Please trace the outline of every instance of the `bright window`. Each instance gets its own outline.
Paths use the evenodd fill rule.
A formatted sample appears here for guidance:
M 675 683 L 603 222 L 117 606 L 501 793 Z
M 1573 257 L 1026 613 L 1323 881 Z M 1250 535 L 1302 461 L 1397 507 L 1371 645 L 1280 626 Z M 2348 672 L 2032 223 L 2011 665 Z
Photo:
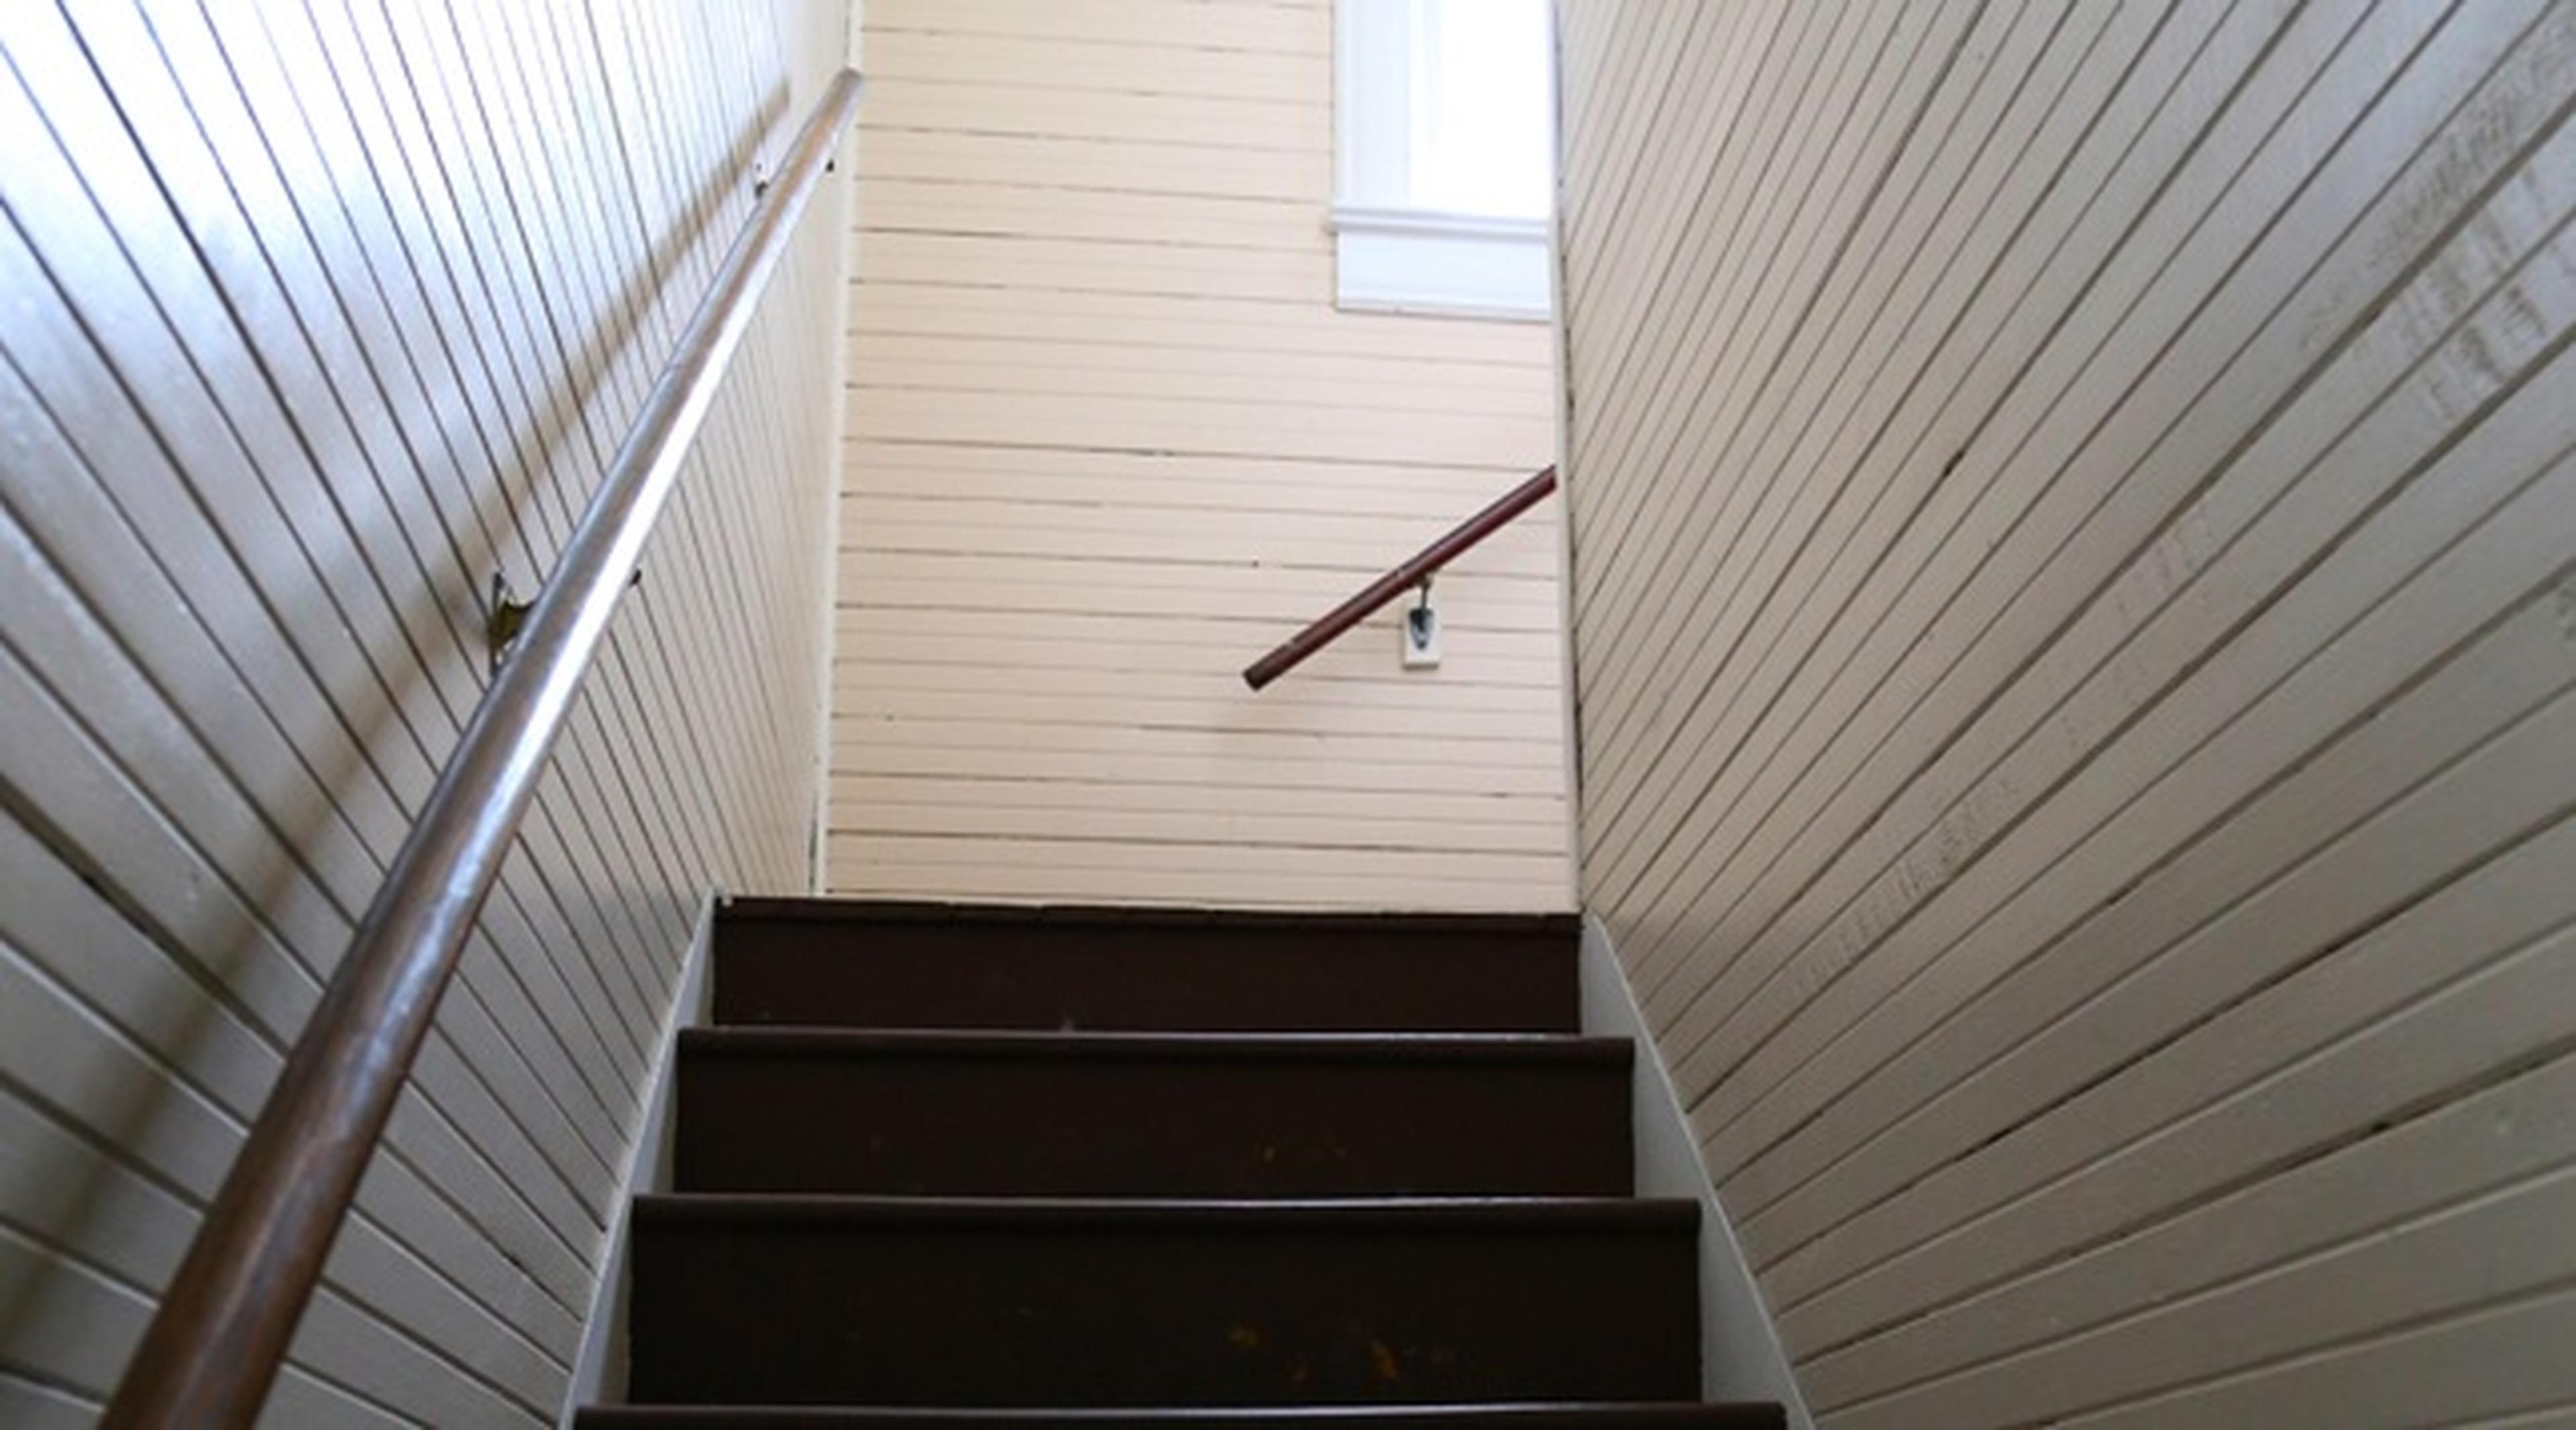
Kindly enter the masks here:
M 1549 309 L 1548 236 L 1553 187 L 1552 38 L 1548 0 L 1339 0 L 1337 48 L 1338 195 L 1334 211 L 1339 301 L 1346 308 L 1544 318 Z

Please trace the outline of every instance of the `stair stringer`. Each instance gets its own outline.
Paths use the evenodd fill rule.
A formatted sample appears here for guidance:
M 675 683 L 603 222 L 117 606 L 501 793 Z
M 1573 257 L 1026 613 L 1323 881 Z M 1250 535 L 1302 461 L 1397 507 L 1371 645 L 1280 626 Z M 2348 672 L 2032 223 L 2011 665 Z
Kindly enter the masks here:
M 1770 1400 L 1785 1405 L 1791 1430 L 1813 1430 L 1813 1422 L 1757 1282 L 1719 1200 L 1685 1110 L 1659 1050 L 1648 1031 L 1605 924 L 1588 910 L 1583 918 L 1579 964 L 1583 1034 L 1628 1039 L 1634 1043 L 1632 1109 L 1636 1196 L 1696 1199 L 1700 1203 L 1699 1258 L 1702 1396 L 1707 1401 Z
M 593 1294 L 585 1317 L 583 1334 L 558 1415 L 558 1430 L 574 1430 L 575 1418 L 584 1407 L 619 1403 L 625 1399 L 628 1346 L 629 1247 L 633 1211 L 638 1195 L 672 1190 L 677 1044 L 680 1030 L 709 1022 L 712 1001 L 711 956 L 715 915 L 726 898 L 722 890 L 711 888 L 700 905 L 682 961 L 678 984 L 655 1048 L 623 1174 L 603 1236 Z

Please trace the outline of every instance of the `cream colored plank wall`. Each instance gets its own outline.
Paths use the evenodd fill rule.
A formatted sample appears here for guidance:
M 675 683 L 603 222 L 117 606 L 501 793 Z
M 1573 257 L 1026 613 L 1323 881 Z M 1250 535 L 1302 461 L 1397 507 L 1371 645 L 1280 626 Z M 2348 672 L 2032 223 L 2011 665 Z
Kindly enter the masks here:
M 829 885 L 839 893 L 925 897 L 1481 909 L 1567 906 L 1556 510 L 1544 506 L 1440 578 L 1445 663 L 1438 671 L 1401 671 L 1392 610 L 1257 696 L 1237 673 L 1270 646 L 1554 457 L 1551 345 L 1547 325 L 1336 312 L 1330 235 L 1333 25 L 1330 5 L 1113 0 L 872 0 L 862 15 L 870 88 L 861 127 L 834 688 Z
M 479 599 L 496 566 L 524 592 L 551 560 L 751 203 L 751 185 L 839 63 L 846 7 L 803 0 L 725 7 L 84 0 L 0 7 L 0 805 L 0 1424 L 90 1424 L 485 681 Z M 696 912 L 709 887 L 790 892 L 806 885 L 820 720 L 813 673 L 823 658 L 845 191 L 835 188 L 809 218 L 720 395 L 360 1192 L 266 1417 L 273 1425 L 551 1425 L 579 1344 L 640 1096 Z
M 1565 242 L 1581 887 L 1611 928 L 1815 1411 L 1829 1425 L 2414 1423 L 2576 1411 L 2576 819 L 2576 376 L 2566 346 L 2576 327 L 2576 6 L 2560 3 L 1564 3 Z

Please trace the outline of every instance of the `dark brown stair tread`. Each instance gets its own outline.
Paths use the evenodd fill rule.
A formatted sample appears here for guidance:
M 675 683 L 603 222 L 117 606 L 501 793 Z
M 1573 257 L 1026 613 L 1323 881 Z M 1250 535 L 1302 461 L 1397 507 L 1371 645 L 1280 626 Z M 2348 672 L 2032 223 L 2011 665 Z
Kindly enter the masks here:
M 1780 1407 L 1685 1405 L 1698 1391 L 1697 1202 L 1630 1198 L 1629 1042 L 1581 1038 L 1575 917 L 1277 912 L 785 899 L 736 901 L 719 915 L 713 944 L 715 1028 L 684 1033 L 677 1067 L 678 1193 L 638 1198 L 631 1214 L 630 1406 L 585 1412 L 592 1430 L 862 1430 L 961 1424 L 1238 1430 L 1291 1423 L 1387 1430 L 1449 1427 L 1781 1426 Z
M 1112 1058 L 1121 1060 L 1490 1063 L 1564 1062 L 1596 1066 L 1628 1067 L 1634 1051 L 1629 1040 L 1548 1033 L 1351 1033 L 1077 1031 L 844 1028 L 773 1024 L 687 1028 L 679 1034 L 683 1054 L 710 1057 L 934 1057 L 1027 1059 Z
M 1521 1430 L 1612 1430 L 1616 1427 L 1696 1427 L 1700 1430 L 1785 1430 L 1786 1411 L 1776 1403 L 1668 1403 L 1620 1404 L 1495 1404 L 1138 1409 L 638 1406 L 592 1408 L 580 1413 L 575 1426 L 599 1430 L 881 1430 L 985 1424 L 1093 1430 L 1269 1430 L 1273 1427 L 1367 1430 L 1451 1430 L 1455 1427 L 1517 1427 Z
M 1440 1228 L 1502 1230 L 1534 1227 L 1667 1232 L 1697 1228 L 1699 1203 L 1685 1199 L 1647 1198 L 1452 1197 L 1285 1200 L 1173 1200 L 1105 1198 L 984 1198 L 702 1193 L 645 1195 L 635 1198 L 636 1217 L 643 1223 L 730 1222 L 745 1224 L 856 1224 L 927 1229 L 1029 1228 L 1146 1231 L 1157 1229 L 1309 1229 L 1406 1232 Z
M 1578 922 L 1569 916 L 1346 914 L 1046 906 L 1026 907 L 800 900 L 740 900 L 719 914 L 714 939 L 714 1022 L 728 1024 L 1054 1029 L 1573 1032 L 1579 1027 Z

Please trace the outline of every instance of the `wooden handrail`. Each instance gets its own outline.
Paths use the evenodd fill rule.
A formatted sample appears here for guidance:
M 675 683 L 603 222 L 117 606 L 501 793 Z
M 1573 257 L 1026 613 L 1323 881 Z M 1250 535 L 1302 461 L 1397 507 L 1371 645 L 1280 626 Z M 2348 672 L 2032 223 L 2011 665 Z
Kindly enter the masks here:
M 729 364 L 859 101 L 860 75 L 846 68 L 832 82 L 754 207 L 520 628 L 512 654 L 486 689 L 305 1028 L 145 1334 L 103 1419 L 109 1427 L 248 1427 L 258 1414 L 459 956 L 546 765 L 550 751 Z
M 1270 651 L 1242 672 L 1248 686 L 1257 691 L 1282 676 L 1407 590 L 1418 585 L 1555 491 L 1559 482 L 1554 465 L 1540 471 Z

